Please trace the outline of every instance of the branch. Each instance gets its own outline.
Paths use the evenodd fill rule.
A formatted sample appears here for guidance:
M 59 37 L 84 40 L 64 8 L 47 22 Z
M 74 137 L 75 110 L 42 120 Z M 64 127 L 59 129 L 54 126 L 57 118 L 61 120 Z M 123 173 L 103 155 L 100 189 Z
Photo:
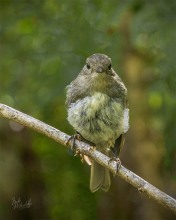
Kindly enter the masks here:
M 117 162 L 113 161 L 109 163 L 110 158 L 98 151 L 94 149 L 88 144 L 78 140 L 75 141 L 75 146 L 81 153 L 86 155 L 90 157 L 97 162 L 103 166 L 107 168 L 115 175 L 117 175 L 136 188 L 142 193 L 145 193 L 150 198 L 154 199 L 159 203 L 173 211 L 176 215 L 176 200 L 152 185 L 131 171 L 127 169 L 122 165 L 117 172 Z M 68 145 L 71 146 L 72 142 L 70 141 L 67 145 L 68 139 L 69 141 L 70 136 L 45 123 L 34 118 L 28 115 L 23 113 L 3 104 L 0 104 L 0 116 L 14 121 L 32 129 L 40 133 L 45 135 L 59 143 L 66 146 Z

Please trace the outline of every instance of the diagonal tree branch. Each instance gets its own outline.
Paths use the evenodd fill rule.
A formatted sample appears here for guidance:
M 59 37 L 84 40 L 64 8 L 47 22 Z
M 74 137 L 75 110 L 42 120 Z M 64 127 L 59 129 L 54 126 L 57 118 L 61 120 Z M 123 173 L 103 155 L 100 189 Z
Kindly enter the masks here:
M 117 172 L 117 162 L 113 161 L 109 163 L 110 158 L 106 156 L 100 152 L 92 148 L 89 144 L 76 140 L 75 143 L 75 147 L 81 152 L 79 153 L 85 154 L 90 157 L 94 160 L 110 170 L 113 174 L 119 176 L 127 182 L 137 188 L 141 193 L 145 193 L 150 198 L 154 199 L 159 203 L 173 211 L 176 215 L 176 200 L 160 190 L 149 183 L 131 171 L 122 166 L 122 164 Z M 36 131 L 47 136 L 52 139 L 61 144 L 67 146 L 67 145 L 71 146 L 71 140 L 69 143 L 70 136 L 49 125 L 30 116 L 14 109 L 4 104 L 0 104 L 0 116 L 19 123 Z

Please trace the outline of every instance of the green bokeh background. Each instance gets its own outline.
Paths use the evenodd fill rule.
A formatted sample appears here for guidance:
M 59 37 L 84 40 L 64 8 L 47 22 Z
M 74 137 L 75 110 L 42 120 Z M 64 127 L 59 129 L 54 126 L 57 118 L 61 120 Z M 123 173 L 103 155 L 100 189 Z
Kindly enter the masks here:
M 15 108 L 41 120 L 69 134 L 75 133 L 66 120 L 65 95 L 65 87 L 77 76 L 84 64 L 86 57 L 94 53 L 105 53 L 112 58 L 113 66 L 128 87 L 130 115 L 130 128 L 122 155 L 122 163 L 127 167 L 172 196 L 176 198 L 176 79 L 175 72 L 176 50 L 175 46 L 176 30 L 175 15 L 176 5 L 175 1 L 159 1 L 131 0 L 123 1 L 111 0 L 107 1 L 93 0 L 64 0 L 0 0 L 0 102 Z M 74 220 L 103 219 L 107 220 L 122 219 L 174 219 L 172 213 L 139 193 L 131 186 L 118 178 L 114 179 L 111 189 L 108 193 L 99 192 L 92 194 L 89 190 L 89 168 L 86 164 L 82 164 L 78 157 L 73 157 L 72 152 L 49 139 L 37 133 L 1 118 L 0 123 L 0 219 L 69 219 Z M 32 207 L 20 210 L 13 207 L 12 202 L 12 197 L 19 198 L 24 203 L 31 199 Z

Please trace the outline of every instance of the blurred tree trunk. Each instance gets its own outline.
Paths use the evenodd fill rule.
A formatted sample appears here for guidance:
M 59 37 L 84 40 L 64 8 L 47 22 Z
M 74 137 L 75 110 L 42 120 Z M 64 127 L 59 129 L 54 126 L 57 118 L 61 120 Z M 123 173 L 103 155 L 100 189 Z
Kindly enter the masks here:
M 147 90 L 152 82 L 153 78 L 152 68 L 150 68 L 150 61 L 151 59 L 150 54 L 146 54 L 136 50 L 130 42 L 131 38 L 130 33 L 131 22 L 133 18 L 133 11 L 129 11 L 124 14 L 119 31 L 120 31 L 123 37 L 124 44 L 122 49 L 123 69 L 122 77 L 128 89 L 128 94 L 130 114 L 130 129 L 128 132 L 124 148 L 120 156 L 123 164 L 130 169 L 146 180 L 159 188 L 165 190 L 167 193 L 167 189 L 164 189 L 164 178 L 161 177 L 161 168 L 163 160 L 164 150 L 162 134 L 157 132 L 152 126 L 152 115 L 148 103 L 148 94 Z M 174 219 L 173 214 L 168 210 L 157 204 L 153 201 L 139 193 L 132 187 L 121 180 L 117 178 L 113 181 L 112 187 L 110 192 L 104 195 L 99 205 L 99 213 L 100 219 L 106 220 L 113 219 L 141 219 L 145 220 L 152 219 L 159 220 L 170 219 Z

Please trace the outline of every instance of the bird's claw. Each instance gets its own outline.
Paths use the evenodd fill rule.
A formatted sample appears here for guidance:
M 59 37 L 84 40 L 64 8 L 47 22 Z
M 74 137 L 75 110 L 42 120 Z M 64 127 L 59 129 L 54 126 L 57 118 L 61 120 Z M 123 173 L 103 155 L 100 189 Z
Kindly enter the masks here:
M 71 149 L 73 152 L 74 156 L 79 156 L 81 160 L 82 164 L 84 161 L 89 165 L 93 164 L 92 163 L 89 157 L 81 153 L 80 150 L 75 147 L 75 143 L 76 139 L 80 141 L 88 141 L 82 137 L 79 133 L 75 133 L 77 134 L 71 136 L 66 142 L 66 145 L 69 145 L 69 142 L 73 142 L 71 144 Z M 94 147 L 95 146 L 91 147 L 94 148 Z
M 71 150 L 73 151 L 74 155 L 75 156 L 79 154 L 79 150 L 77 148 L 76 150 L 75 143 L 76 139 L 79 140 L 81 140 L 81 138 L 80 134 L 74 134 L 76 135 L 72 135 L 66 142 L 66 145 L 69 145 L 70 140 L 72 142 L 71 145 Z
M 116 162 L 117 165 L 116 170 L 116 174 L 118 172 L 121 166 L 121 160 L 117 157 L 113 157 L 109 159 L 111 160 L 108 161 L 108 165 L 112 162 Z

